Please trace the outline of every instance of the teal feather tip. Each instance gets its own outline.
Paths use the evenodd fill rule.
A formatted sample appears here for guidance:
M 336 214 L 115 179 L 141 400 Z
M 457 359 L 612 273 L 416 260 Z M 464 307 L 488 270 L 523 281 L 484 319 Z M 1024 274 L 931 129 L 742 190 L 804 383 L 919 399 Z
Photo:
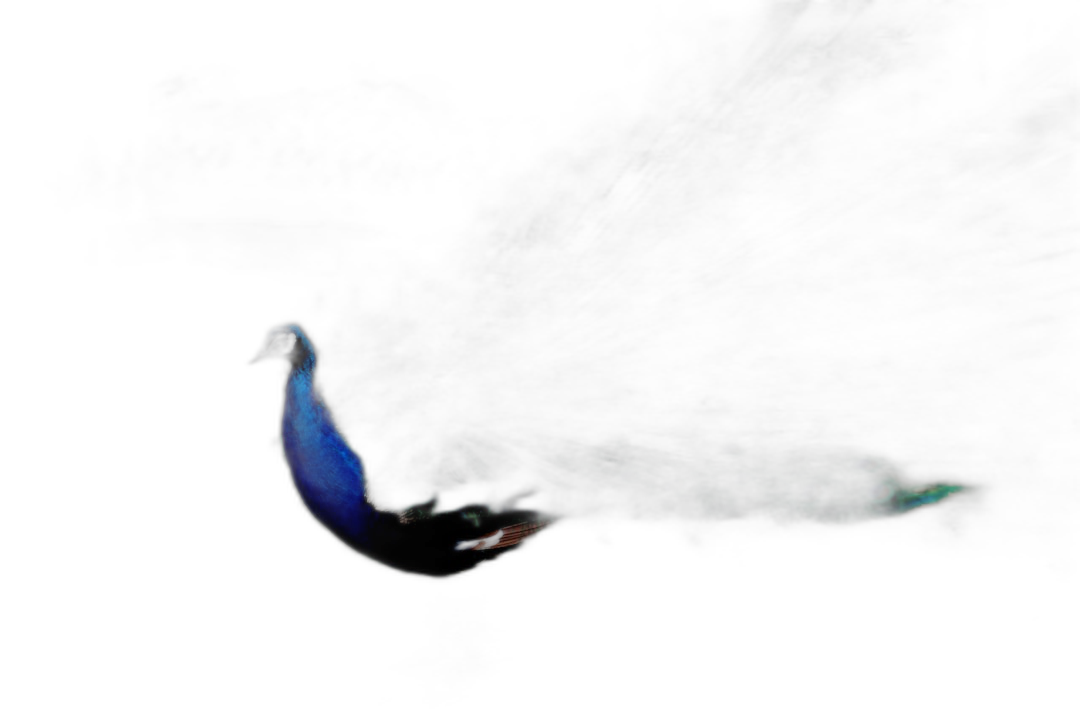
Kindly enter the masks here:
M 1018 451 L 994 440 L 1013 419 L 1008 397 L 1052 381 L 1066 327 L 1077 316 L 1065 299 L 1077 285 L 1075 204 L 1064 184 L 1076 159 L 1076 106 L 1051 79 L 1056 65 L 1020 67 L 1001 89 L 983 96 L 938 72 L 933 22 L 908 3 L 776 3 L 766 26 L 737 52 L 715 37 L 702 42 L 701 65 L 678 75 L 671 93 L 585 134 L 581 147 L 562 148 L 516 181 L 467 243 L 446 254 L 440 282 L 418 275 L 400 280 L 399 302 L 380 316 L 356 300 L 355 315 L 329 330 L 321 357 L 296 324 L 274 329 L 259 356 L 289 363 L 281 431 L 286 462 L 303 504 L 338 540 L 391 567 L 421 574 L 456 574 L 560 522 L 632 518 L 697 524 L 753 519 L 783 525 L 846 527 L 934 512 L 963 520 Z M 964 99 L 946 107 L 936 101 L 958 92 Z
M 940 504 L 948 500 L 952 500 L 962 493 L 970 495 L 973 491 L 969 486 L 952 483 L 944 483 L 940 485 L 923 485 L 912 488 L 901 489 L 895 505 L 900 508 L 900 513 L 910 513 Z M 872 503 L 876 501 L 876 495 L 882 492 L 879 486 L 875 485 L 867 491 Z

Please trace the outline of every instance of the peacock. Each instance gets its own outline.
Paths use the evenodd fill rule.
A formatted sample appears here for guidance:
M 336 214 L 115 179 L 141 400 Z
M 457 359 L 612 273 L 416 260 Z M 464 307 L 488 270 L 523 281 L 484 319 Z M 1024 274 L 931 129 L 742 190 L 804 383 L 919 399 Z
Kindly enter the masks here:
M 678 525 L 753 522 L 777 528 L 816 526 L 840 528 L 979 506 L 997 476 L 1025 467 L 1025 460 L 996 430 L 1029 388 L 1055 378 L 1076 322 L 1076 205 L 1077 95 L 1054 48 L 1017 62 L 999 85 L 948 76 L 959 66 L 949 57 L 983 44 L 950 45 L 963 25 L 936 3 L 862 1 L 769 3 L 755 35 L 732 47 L 704 42 L 689 65 L 668 79 L 645 110 L 622 116 L 611 112 L 529 175 L 517 178 L 440 274 L 405 283 L 395 309 L 377 313 L 358 306 L 329 337 L 307 337 L 304 317 L 271 329 L 253 360 L 287 362 L 280 423 L 282 455 L 303 506 L 336 539 L 382 565 L 410 574 L 445 576 L 466 572 L 565 522 L 620 520 Z

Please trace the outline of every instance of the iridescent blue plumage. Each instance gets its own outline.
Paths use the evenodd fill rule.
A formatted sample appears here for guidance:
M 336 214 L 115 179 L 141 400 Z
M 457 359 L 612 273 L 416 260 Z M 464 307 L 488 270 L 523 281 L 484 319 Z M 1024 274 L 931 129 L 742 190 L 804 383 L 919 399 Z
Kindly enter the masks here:
M 364 461 L 341 434 L 316 385 L 315 376 L 319 358 L 298 325 L 284 325 L 271 331 L 252 364 L 274 358 L 289 363 L 281 414 L 281 440 L 285 461 L 300 499 L 314 518 L 339 540 L 367 556 L 406 572 L 433 575 L 454 574 L 470 568 L 483 558 L 459 552 L 476 547 L 477 543 L 462 542 L 461 537 L 477 535 L 476 512 L 487 516 L 486 508 L 477 507 L 436 520 L 430 518 L 418 528 L 402 526 L 401 518 L 393 512 L 380 511 L 367 499 L 367 473 Z M 504 547 L 526 538 L 543 527 L 535 522 L 525 522 L 512 528 L 494 530 Z M 497 546 L 490 538 L 482 549 Z
M 350 449 L 334 424 L 328 410 L 315 389 L 313 379 L 316 357 L 310 342 L 301 329 L 294 325 L 287 328 L 297 337 L 293 353 L 293 366 L 287 382 L 285 408 L 282 424 L 282 436 L 286 455 L 298 490 L 309 510 L 331 531 L 350 544 L 363 543 L 367 540 L 377 512 L 367 499 L 363 467 L 359 457 Z
M 1010 408 L 995 391 L 1057 350 L 1074 316 L 1060 301 L 1075 291 L 1075 225 L 1063 200 L 1076 150 L 1076 103 L 1045 68 L 1026 69 L 1011 87 L 970 107 L 927 120 L 905 104 L 936 60 L 934 15 L 912 3 L 776 4 L 760 33 L 722 69 L 708 53 L 643 116 L 620 120 L 519 185 L 440 284 L 406 286 L 401 311 L 374 318 L 361 312 L 329 342 L 318 372 L 332 414 L 321 401 L 312 346 L 296 325 L 274 330 L 263 353 L 290 361 L 281 431 L 289 470 L 310 513 L 344 542 L 400 570 L 430 574 L 455 573 L 557 521 L 614 517 L 701 523 L 736 518 L 837 526 L 898 517 L 975 494 L 985 479 L 1008 470 L 1009 457 L 986 433 Z

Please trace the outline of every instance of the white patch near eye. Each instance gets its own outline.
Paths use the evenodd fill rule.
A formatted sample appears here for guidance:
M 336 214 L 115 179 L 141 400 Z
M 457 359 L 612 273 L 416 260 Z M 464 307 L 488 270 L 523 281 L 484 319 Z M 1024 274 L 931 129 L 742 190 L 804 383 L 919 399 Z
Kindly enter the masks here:
M 271 346 L 277 343 L 280 339 L 285 338 L 285 349 L 278 351 L 278 356 L 286 355 L 292 352 L 294 347 L 296 347 L 296 336 L 295 332 L 289 332 L 289 335 L 280 335 L 272 340 Z

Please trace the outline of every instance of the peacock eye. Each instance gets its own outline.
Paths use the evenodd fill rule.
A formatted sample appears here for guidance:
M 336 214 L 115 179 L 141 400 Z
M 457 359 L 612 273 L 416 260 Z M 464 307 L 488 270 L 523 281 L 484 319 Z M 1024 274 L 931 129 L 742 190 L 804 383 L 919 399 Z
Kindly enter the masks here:
M 295 334 L 290 332 L 283 336 L 282 341 L 282 349 L 284 353 L 290 353 L 295 349 L 298 342 L 298 338 Z

